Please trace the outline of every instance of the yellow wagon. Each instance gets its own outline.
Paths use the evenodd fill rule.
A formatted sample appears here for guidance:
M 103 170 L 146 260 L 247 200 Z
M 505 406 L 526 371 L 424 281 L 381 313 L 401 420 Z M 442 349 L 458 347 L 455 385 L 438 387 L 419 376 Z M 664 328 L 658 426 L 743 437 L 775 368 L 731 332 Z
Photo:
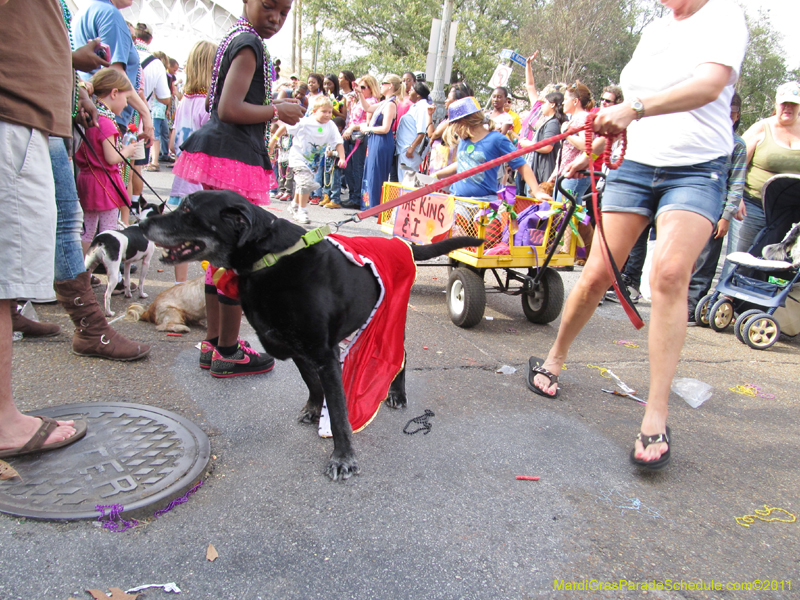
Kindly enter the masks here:
M 550 323 L 559 316 L 564 302 L 564 286 L 560 274 L 552 267 L 573 267 L 577 245 L 577 235 L 570 235 L 564 241 L 564 234 L 575 211 L 575 204 L 570 198 L 564 203 L 542 203 L 535 199 L 517 196 L 513 207 L 517 215 L 539 211 L 542 216 L 526 231 L 514 230 L 523 219 L 516 220 L 506 211 L 493 212 L 488 202 L 442 194 L 432 194 L 431 197 L 452 202 L 452 220 L 448 237 L 471 236 L 483 238 L 486 242 L 479 247 L 463 248 L 450 253 L 450 272 L 446 297 L 451 320 L 458 326 L 465 328 L 473 327 L 483 319 L 487 289 L 484 284 L 486 272 L 490 272 L 495 281 L 487 291 L 521 296 L 523 312 L 530 322 L 541 324 Z M 396 183 L 385 183 L 382 192 L 382 203 L 388 202 L 413 189 Z M 385 232 L 398 236 L 399 230 L 395 225 L 397 209 L 381 213 L 379 220 Z M 528 243 L 519 243 L 522 238 Z

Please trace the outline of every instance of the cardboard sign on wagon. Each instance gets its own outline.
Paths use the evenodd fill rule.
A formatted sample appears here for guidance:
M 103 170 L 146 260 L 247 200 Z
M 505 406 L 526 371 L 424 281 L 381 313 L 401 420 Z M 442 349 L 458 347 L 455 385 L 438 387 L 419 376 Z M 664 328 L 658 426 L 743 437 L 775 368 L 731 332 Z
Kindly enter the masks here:
M 453 225 L 454 197 L 440 194 L 431 194 L 419 198 L 398 206 L 393 229 L 393 235 L 414 243 L 429 244 L 436 238 L 448 232 Z

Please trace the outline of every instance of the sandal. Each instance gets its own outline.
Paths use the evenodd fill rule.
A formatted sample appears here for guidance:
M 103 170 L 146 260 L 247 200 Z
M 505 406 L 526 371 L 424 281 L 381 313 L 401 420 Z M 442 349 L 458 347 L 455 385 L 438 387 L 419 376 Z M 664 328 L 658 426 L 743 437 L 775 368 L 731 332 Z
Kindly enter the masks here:
M 558 387 L 558 376 L 545 369 L 541 365 L 545 362 L 541 359 L 536 357 L 530 357 L 528 365 L 527 384 L 530 390 L 539 395 L 550 399 L 554 399 L 558 398 L 560 391 L 560 387 Z M 544 391 L 535 385 L 534 378 L 537 373 L 547 377 L 550 383 L 548 387 L 555 383 L 557 386 L 555 394 L 552 395 Z
M 0 451 L 0 458 L 7 458 L 20 456 L 28 454 L 53 450 L 69 445 L 79 440 L 85 436 L 87 429 L 87 424 L 85 420 L 75 420 L 73 426 L 77 430 L 75 434 L 64 440 L 45 445 L 45 442 L 50 434 L 58 427 L 57 421 L 48 417 L 42 416 L 36 416 L 42 421 L 42 425 L 24 446 Z
M 667 443 L 668 447 L 667 451 L 661 455 L 661 457 L 655 460 L 648 461 L 636 458 L 635 453 L 635 444 L 630 454 L 630 459 L 632 463 L 642 468 L 649 470 L 658 470 L 662 469 L 669 463 L 670 459 L 672 441 L 670 428 L 666 426 L 666 433 L 649 436 L 644 435 L 641 431 L 637 434 L 636 439 L 642 443 L 645 448 L 651 444 L 660 443 Z
M 160 172 L 160 165 L 155 165 L 149 164 L 145 166 L 143 170 L 145 171 L 152 172 Z

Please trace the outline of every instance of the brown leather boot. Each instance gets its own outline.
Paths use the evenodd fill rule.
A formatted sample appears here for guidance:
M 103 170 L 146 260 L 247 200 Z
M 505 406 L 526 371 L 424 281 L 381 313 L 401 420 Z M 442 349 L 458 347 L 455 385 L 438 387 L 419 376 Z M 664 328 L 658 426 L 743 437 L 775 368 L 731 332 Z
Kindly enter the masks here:
M 55 283 L 54 287 L 58 301 L 66 311 L 76 327 L 73 339 L 73 353 L 82 356 L 93 356 L 115 360 L 131 361 L 143 358 L 151 351 L 149 345 L 128 340 L 109 326 L 92 290 L 89 272 L 84 272 L 73 279 Z
M 31 337 L 44 337 L 58 335 L 61 331 L 60 325 L 49 323 L 43 323 L 31 320 L 24 316 L 19 312 L 18 303 L 13 301 L 9 303 L 12 321 L 12 327 L 14 332 L 21 332 L 24 336 Z

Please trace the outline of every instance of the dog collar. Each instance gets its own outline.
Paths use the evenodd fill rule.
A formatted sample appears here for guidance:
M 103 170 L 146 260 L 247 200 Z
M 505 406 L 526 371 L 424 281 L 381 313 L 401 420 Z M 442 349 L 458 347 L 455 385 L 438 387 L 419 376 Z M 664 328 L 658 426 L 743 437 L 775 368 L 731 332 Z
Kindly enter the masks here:
M 294 245 L 280 252 L 267 254 L 253 264 L 251 268 L 251 272 L 273 266 L 277 263 L 280 258 L 287 256 L 322 241 L 325 237 L 331 233 L 331 227 L 327 224 L 323 226 L 312 230 L 303 235 Z

